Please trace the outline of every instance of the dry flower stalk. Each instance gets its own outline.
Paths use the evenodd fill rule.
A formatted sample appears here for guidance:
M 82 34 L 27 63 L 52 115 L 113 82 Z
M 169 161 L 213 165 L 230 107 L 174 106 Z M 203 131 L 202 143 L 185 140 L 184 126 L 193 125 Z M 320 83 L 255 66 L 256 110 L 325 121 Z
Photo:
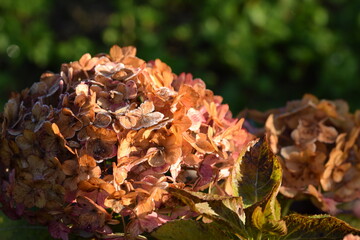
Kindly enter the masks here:
M 136 57 L 136 48 L 112 46 L 109 54 L 101 54 L 93 57 L 89 54 L 83 55 L 80 60 L 62 65 L 60 74 L 47 72 L 42 75 L 40 81 L 19 93 L 13 93 L 1 116 L 0 179 L 2 193 L 0 199 L 4 211 L 14 218 L 24 217 L 31 221 L 48 225 L 53 237 L 67 239 L 70 232 L 103 234 L 112 234 L 111 224 L 120 224 L 121 217 L 129 216 L 129 221 L 124 230 L 132 238 L 145 231 L 149 232 L 169 220 L 190 215 L 188 209 L 181 210 L 176 207 L 166 189 L 170 185 L 174 187 L 203 190 L 227 177 L 239 153 L 253 137 L 242 128 L 243 121 L 232 118 L 228 105 L 222 104 L 222 98 L 213 94 L 200 79 L 193 79 L 192 74 L 175 75 L 167 65 L 159 60 L 147 62 Z M 334 162 L 340 171 L 345 167 Z

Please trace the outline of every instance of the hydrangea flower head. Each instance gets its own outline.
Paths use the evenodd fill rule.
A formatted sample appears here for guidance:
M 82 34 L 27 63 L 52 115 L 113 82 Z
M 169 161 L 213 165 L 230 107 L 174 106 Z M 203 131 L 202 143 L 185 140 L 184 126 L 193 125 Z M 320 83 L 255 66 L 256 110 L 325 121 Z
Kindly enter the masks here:
M 149 232 L 164 223 L 178 217 L 191 216 L 190 209 L 177 207 L 167 190 L 168 186 L 198 190 L 203 190 L 216 185 L 228 176 L 235 160 L 253 136 L 242 128 L 243 121 L 233 118 L 228 106 L 222 103 L 222 98 L 213 94 L 201 79 L 193 79 L 191 74 L 173 74 L 169 66 L 159 60 L 147 62 L 136 57 L 136 48 L 113 46 L 108 54 L 101 54 L 93 57 L 89 54 L 83 55 L 80 60 L 62 65 L 60 73 L 44 73 L 39 81 L 20 93 L 13 93 L 1 116 L 0 179 L 1 188 L 0 201 L 4 212 L 14 218 L 24 217 L 30 221 L 47 225 L 53 237 L 67 239 L 70 232 L 75 232 L 84 236 L 91 234 L 110 235 L 113 231 L 111 226 L 120 224 L 126 218 L 124 232 L 126 236 L 134 237 L 144 232 Z

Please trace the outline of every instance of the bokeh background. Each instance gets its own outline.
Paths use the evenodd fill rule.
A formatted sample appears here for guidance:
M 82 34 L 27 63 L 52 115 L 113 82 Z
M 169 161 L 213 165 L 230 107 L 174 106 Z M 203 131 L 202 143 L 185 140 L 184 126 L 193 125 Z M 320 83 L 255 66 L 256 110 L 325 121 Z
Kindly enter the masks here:
M 77 60 L 85 53 L 95 54 L 108 51 L 114 43 L 121 46 L 132 45 L 137 47 L 139 57 L 148 60 L 159 58 L 170 65 L 175 73 L 190 72 L 196 77 L 202 78 L 215 93 L 223 96 L 235 114 L 245 108 L 264 110 L 284 105 L 289 100 L 301 98 L 304 93 L 312 93 L 321 98 L 333 99 L 342 98 L 349 102 L 352 110 L 360 108 L 360 83 L 359 79 L 360 49 L 360 1 L 348 0 L 211 0 L 204 1 L 184 0 L 110 0 L 106 1 L 90 0 L 0 0 L 0 105 L 1 109 L 12 91 L 19 91 L 38 80 L 42 72 L 49 70 L 58 73 L 61 63 Z M 31 239 L 35 236 L 39 239 L 50 239 L 44 228 L 28 225 L 23 222 L 12 222 L 0 215 L 0 239 Z

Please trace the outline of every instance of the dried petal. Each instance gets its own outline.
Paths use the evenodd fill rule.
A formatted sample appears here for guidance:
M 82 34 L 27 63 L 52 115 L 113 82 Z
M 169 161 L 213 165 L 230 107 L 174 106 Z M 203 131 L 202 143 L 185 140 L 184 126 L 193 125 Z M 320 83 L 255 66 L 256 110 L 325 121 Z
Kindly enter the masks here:
M 112 120 L 111 115 L 105 112 L 100 112 L 96 114 L 95 120 L 93 124 L 97 127 L 101 128 L 105 128 L 109 126 L 111 124 Z

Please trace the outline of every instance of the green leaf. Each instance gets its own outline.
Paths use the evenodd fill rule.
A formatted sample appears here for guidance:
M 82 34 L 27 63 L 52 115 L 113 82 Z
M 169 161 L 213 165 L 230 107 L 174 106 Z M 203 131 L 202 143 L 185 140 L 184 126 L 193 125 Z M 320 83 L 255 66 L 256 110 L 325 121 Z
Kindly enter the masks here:
M 281 185 L 282 173 L 281 167 L 279 162 L 275 155 L 271 151 L 266 141 L 262 138 L 247 152 L 245 154 L 240 164 L 241 173 L 241 177 L 238 182 L 237 189 L 240 195 L 247 200 L 248 207 L 245 209 L 246 217 L 246 226 L 248 234 L 253 238 L 260 238 L 263 236 L 273 236 L 286 235 L 287 229 L 285 222 L 281 218 L 281 208 L 279 203 L 276 198 Z
M 259 230 L 264 233 L 274 235 L 285 235 L 287 231 L 286 225 L 284 221 L 280 219 L 281 217 L 281 208 L 279 203 L 276 198 L 280 186 L 280 185 L 273 187 L 273 191 L 269 197 L 263 202 L 257 206 L 254 206 L 254 210 L 251 215 L 252 223 Z
M 276 198 L 278 192 L 280 187 L 280 183 L 279 183 L 273 187 L 272 191 L 266 198 L 259 202 L 244 210 L 246 214 L 246 219 L 252 219 L 246 222 L 246 226 L 248 230 L 249 235 L 254 238 L 258 238 L 260 236 L 274 236 L 285 235 L 287 232 L 287 227 L 285 221 L 281 220 L 281 212 L 280 205 Z
M 346 213 L 342 213 L 335 216 L 338 218 L 339 218 L 339 219 L 344 221 L 350 225 L 355 228 L 360 228 L 360 223 L 359 218 L 354 215 L 355 214 Z
M 268 196 L 276 185 L 281 182 L 282 176 L 281 166 L 275 154 L 272 153 L 268 144 L 263 137 L 256 142 L 249 150 L 239 157 L 238 163 L 234 168 L 227 184 L 227 192 L 232 191 L 233 196 L 241 196 L 243 199 L 245 209 L 246 208 L 255 204 Z
M 331 240 L 333 239 L 337 239 L 341 240 L 346 235 L 351 233 L 355 235 L 360 235 L 360 230 L 354 228 L 345 222 L 337 218 L 326 215 L 304 216 L 297 214 L 291 214 L 283 218 L 287 225 L 288 231 L 287 235 L 283 236 L 279 239 L 283 240 L 312 239 L 327 239 Z
M 253 225 L 263 234 L 268 235 L 268 234 L 273 235 L 284 235 L 287 233 L 287 229 L 286 224 L 283 220 L 276 220 L 270 217 L 266 217 L 268 216 L 262 211 L 261 207 L 257 207 L 253 213 L 252 216 Z
M 207 224 L 199 221 L 189 220 L 174 220 L 176 221 L 169 222 L 163 225 L 156 230 L 150 234 L 154 237 L 159 240 L 197 240 L 201 239 L 212 240 L 220 240 L 218 239 L 227 240 L 231 240 L 240 239 L 233 235 L 223 231 L 214 224 Z
M 176 197 L 186 204 L 194 211 L 211 220 L 216 224 L 225 230 L 231 232 L 235 233 L 241 236 L 247 236 L 244 221 L 245 223 L 245 214 L 242 207 L 242 201 L 241 197 L 237 197 L 221 196 L 213 194 L 204 194 L 206 193 L 188 191 L 174 188 L 169 188 L 169 192 Z

